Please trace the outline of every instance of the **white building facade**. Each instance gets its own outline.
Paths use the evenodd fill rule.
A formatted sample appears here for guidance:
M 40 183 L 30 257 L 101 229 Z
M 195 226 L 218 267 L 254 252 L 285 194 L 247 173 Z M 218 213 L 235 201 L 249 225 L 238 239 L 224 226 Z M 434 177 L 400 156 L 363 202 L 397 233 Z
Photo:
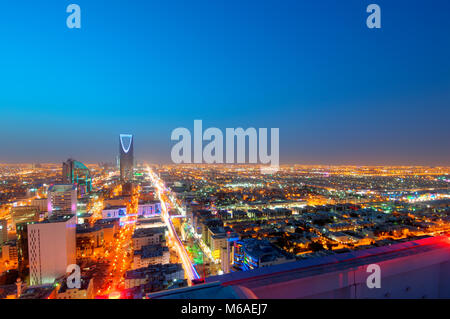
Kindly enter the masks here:
M 68 265 L 76 263 L 76 216 L 66 215 L 39 223 L 31 224 L 28 225 L 28 246 L 30 274 L 30 285 L 36 285 L 51 284 L 58 278 L 66 274 L 66 270 Z

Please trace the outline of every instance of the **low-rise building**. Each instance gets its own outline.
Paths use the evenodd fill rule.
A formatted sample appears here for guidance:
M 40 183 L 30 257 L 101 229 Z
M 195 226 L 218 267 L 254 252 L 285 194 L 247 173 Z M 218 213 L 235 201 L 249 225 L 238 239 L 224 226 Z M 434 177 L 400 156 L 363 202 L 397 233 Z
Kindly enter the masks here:
M 18 251 L 17 242 L 14 240 L 2 244 L 1 248 L 2 252 L 1 256 L 2 258 L 2 262 L 7 264 L 8 268 L 15 267 L 18 265 Z
M 140 201 L 138 205 L 138 216 L 152 217 L 153 216 L 159 215 L 161 212 L 161 205 L 160 201 Z
M 124 206 L 128 205 L 126 204 L 131 202 L 131 196 L 127 195 L 119 195 L 121 196 L 116 196 L 112 198 L 105 199 L 104 202 L 105 206 Z
M 151 228 L 164 227 L 165 225 L 160 216 L 155 216 L 157 217 L 139 218 L 138 219 L 136 223 L 136 229 L 147 228 Z
M 128 289 L 146 284 L 150 282 L 161 281 L 167 286 L 172 282 L 176 280 L 184 280 L 184 271 L 181 264 L 156 264 L 154 265 L 150 265 L 146 267 L 133 270 L 127 271 L 125 277 L 125 289 Z
M 37 207 L 40 213 L 42 213 L 47 212 L 48 208 L 48 199 L 46 198 L 36 198 L 31 200 L 31 206 Z
M 136 269 L 146 267 L 150 265 L 159 264 L 168 264 L 170 261 L 170 255 L 168 247 L 163 246 L 160 244 L 156 244 L 152 245 L 142 246 L 140 250 L 135 250 L 133 258 L 133 269 Z
M 20 223 L 35 222 L 39 221 L 40 217 L 40 213 L 38 207 L 34 206 L 19 206 L 11 209 L 12 224 L 15 229 L 16 225 Z
M 77 258 L 91 257 L 102 254 L 104 242 L 103 235 L 104 230 L 99 226 L 90 227 L 85 224 L 81 225 L 77 225 L 76 232 L 76 238 Z
M 102 212 L 102 218 L 105 219 L 109 219 L 122 218 L 127 216 L 127 210 L 126 206 L 107 206 Z
M 26 288 L 20 296 L 19 299 L 55 299 L 56 297 L 56 286 L 53 284 L 47 284 L 45 285 L 33 286 Z
M 265 240 L 261 240 L 250 238 L 237 241 L 235 245 L 234 260 L 234 269 L 244 271 L 264 267 L 280 264 L 292 261 L 294 261 L 294 258 L 272 244 Z
M 66 274 L 67 265 L 76 264 L 76 216 L 72 215 L 55 215 L 41 222 L 27 225 L 28 249 L 30 276 L 30 284 L 34 286 L 48 284 L 53 284 L 56 279 Z
M 132 237 L 133 249 L 136 250 L 140 250 L 144 246 L 163 243 L 165 242 L 165 237 L 166 227 L 160 227 L 156 228 L 146 228 L 136 229 Z
M 1 219 L 0 222 L 0 244 L 1 244 L 8 241 L 8 235 L 7 220 L 5 219 Z

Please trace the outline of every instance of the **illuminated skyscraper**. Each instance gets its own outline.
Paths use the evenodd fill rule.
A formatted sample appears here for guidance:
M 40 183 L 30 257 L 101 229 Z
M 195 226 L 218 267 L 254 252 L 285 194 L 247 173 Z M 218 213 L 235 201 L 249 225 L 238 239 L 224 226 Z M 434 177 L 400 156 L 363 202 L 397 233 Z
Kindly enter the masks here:
M 120 160 L 120 176 L 122 181 L 131 181 L 133 177 L 134 158 L 133 153 L 133 143 L 134 145 L 133 135 L 129 134 L 120 134 L 119 142 Z

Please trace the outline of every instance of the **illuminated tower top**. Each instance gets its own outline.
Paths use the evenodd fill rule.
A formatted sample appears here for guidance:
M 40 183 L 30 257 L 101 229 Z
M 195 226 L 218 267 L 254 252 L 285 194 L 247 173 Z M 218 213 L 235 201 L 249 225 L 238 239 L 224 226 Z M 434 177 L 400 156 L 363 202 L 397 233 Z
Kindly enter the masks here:
M 129 134 L 120 134 L 120 144 L 121 148 L 124 153 L 128 153 L 129 152 L 133 142 L 133 135 Z
M 134 159 L 134 152 L 133 148 L 134 140 L 134 136 L 131 134 L 120 134 L 119 139 L 120 166 L 120 176 L 122 181 L 131 181 L 133 177 Z

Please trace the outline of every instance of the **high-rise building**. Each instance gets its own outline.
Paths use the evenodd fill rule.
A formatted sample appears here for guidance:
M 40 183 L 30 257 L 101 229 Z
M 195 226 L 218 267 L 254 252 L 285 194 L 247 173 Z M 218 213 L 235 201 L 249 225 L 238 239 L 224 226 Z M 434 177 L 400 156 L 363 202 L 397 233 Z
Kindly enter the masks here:
M 48 216 L 56 215 L 60 215 L 71 214 L 76 215 L 77 205 L 77 186 L 74 184 L 53 184 L 48 190 Z
M 8 239 L 7 220 L 3 219 L 1 220 L 0 221 L 0 244 L 1 244 L 7 241 Z
M 88 168 L 82 163 L 73 159 L 69 159 L 65 162 L 63 162 L 62 169 L 62 180 L 64 184 L 76 184 L 77 186 L 78 192 L 81 196 L 88 193 L 92 190 L 92 181 L 90 172 Z
M 134 139 L 133 135 L 129 134 L 120 134 L 119 141 L 120 163 L 120 176 L 122 181 L 131 181 L 133 178 L 134 157 L 133 153 L 134 151 L 133 149 Z
M 28 247 L 30 278 L 30 285 L 35 285 L 52 284 L 58 278 L 66 274 L 67 266 L 76 263 L 76 216 L 68 215 L 61 215 L 48 218 L 42 222 L 27 225 L 28 231 Z

